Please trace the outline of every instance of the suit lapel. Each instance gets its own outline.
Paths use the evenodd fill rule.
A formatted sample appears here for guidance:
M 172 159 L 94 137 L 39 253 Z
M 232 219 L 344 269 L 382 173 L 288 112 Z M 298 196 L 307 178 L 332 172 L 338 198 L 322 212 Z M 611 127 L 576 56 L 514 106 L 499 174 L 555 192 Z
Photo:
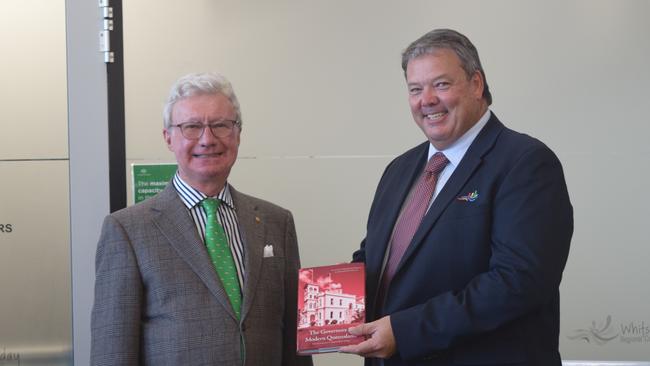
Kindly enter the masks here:
M 460 163 L 436 198 L 431 207 L 423 219 L 401 260 L 396 271 L 396 275 L 401 269 L 411 256 L 423 242 L 428 233 L 433 227 L 440 216 L 451 202 L 458 196 L 461 190 L 469 179 L 479 167 L 485 154 L 491 149 L 495 142 L 497 137 L 502 130 L 503 126 L 493 112 L 488 122 L 470 146 Z
M 152 208 L 154 212 L 153 219 L 155 225 L 159 229 L 179 255 L 192 269 L 233 319 L 236 319 L 233 309 L 213 266 L 195 225 L 189 213 L 176 192 L 173 184 L 169 183 L 163 192 L 161 192 Z
M 264 218 L 256 205 L 249 200 L 246 196 L 238 192 L 231 185 L 231 192 L 236 211 L 244 247 L 245 259 L 245 276 L 243 294 L 242 313 L 242 319 L 244 319 L 252 306 L 261 269 L 264 244 L 265 222 Z

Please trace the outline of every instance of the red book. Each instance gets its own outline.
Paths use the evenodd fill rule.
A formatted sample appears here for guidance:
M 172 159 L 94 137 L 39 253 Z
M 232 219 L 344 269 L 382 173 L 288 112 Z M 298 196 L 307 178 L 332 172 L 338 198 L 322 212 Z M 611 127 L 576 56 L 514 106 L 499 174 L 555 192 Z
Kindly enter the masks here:
M 342 346 L 357 344 L 365 340 L 364 336 L 355 336 L 348 333 L 348 328 L 365 323 L 365 269 L 363 263 L 346 263 L 334 265 L 299 269 L 298 300 L 297 353 L 302 355 L 335 352 Z

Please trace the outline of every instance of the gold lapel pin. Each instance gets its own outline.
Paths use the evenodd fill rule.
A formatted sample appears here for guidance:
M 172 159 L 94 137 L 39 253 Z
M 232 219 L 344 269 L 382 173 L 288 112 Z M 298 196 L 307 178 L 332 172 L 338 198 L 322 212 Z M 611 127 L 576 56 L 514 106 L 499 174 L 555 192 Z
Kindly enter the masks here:
M 261 221 L 261 219 L 260 218 L 256 216 L 255 219 L 256 223 L 258 223 L 258 225 Z

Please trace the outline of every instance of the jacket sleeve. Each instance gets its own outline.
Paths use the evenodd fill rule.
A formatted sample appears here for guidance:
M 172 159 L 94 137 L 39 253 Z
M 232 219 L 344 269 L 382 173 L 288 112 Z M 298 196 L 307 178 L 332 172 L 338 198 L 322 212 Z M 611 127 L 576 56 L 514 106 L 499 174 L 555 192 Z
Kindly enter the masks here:
M 291 213 L 287 211 L 285 242 L 285 253 L 286 257 L 285 274 L 285 312 L 284 317 L 283 356 L 282 365 L 289 366 L 312 366 L 312 356 L 298 356 L 296 352 L 297 312 L 297 298 L 298 272 L 300 265 L 300 261 L 295 226 Z
M 123 366 L 138 365 L 140 356 L 140 337 L 141 327 L 140 320 L 143 297 L 143 288 L 140 273 L 132 247 L 124 229 L 118 221 L 111 216 L 107 216 L 104 221 L 96 253 L 96 274 L 94 303 L 91 316 L 91 366 L 102 366 L 119 365 Z

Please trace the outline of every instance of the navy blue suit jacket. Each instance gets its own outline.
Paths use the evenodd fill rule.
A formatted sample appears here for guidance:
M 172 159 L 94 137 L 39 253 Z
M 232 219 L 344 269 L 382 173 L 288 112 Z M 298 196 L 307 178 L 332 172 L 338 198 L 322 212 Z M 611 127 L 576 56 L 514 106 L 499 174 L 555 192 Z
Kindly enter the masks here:
M 388 165 L 379 183 L 369 215 L 366 238 L 353 256 L 354 261 L 365 262 L 367 270 L 367 322 L 390 315 L 398 353 L 386 361 L 385 365 L 520 365 L 560 366 L 561 361 L 558 349 L 559 325 L 559 286 L 567 258 L 573 229 L 573 214 L 560 161 L 549 148 L 534 138 L 508 129 L 493 115 L 474 141 L 425 216 L 402 260 L 389 287 L 384 307 L 375 304 L 384 254 L 401 207 L 409 191 L 425 165 L 429 143 L 424 143 L 399 156 Z

